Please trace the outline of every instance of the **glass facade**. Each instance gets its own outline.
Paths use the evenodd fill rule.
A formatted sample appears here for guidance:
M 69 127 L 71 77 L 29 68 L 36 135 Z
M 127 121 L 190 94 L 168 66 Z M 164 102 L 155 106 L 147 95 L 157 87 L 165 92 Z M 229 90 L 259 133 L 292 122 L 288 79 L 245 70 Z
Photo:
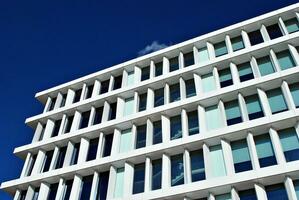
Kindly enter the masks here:
M 49 171 L 51 162 L 52 160 L 53 155 L 54 151 L 55 150 L 51 150 L 51 151 L 46 152 L 46 156 L 42 172 L 46 172 Z
M 162 177 L 162 159 L 157 159 L 159 160 L 153 160 L 152 163 L 152 174 L 151 189 L 154 190 L 161 189 Z
M 246 140 L 247 139 L 242 139 L 244 140 L 240 140 L 232 142 L 231 141 L 231 145 L 233 157 L 235 172 L 237 173 L 245 171 L 252 170 L 252 165 L 249 152 L 248 147 Z
M 183 156 L 182 154 L 178 154 L 180 155 L 171 156 L 171 186 L 175 186 L 179 185 L 184 184 L 184 169 Z
M 267 196 L 268 199 L 271 200 L 287 200 L 288 198 L 286 190 L 284 184 L 277 184 L 273 185 L 267 186 L 265 188 Z
M 83 112 L 81 115 L 81 118 L 79 128 L 80 129 L 86 128 L 88 125 L 90 115 L 90 111 L 85 111 L 87 112 Z
M 288 69 L 296 66 L 296 65 L 293 59 L 291 54 L 290 54 L 289 50 L 284 50 L 286 51 L 282 51 L 278 53 L 276 53 L 276 56 L 278 60 L 279 65 L 282 70 Z
M 215 177 L 226 176 L 226 170 L 225 163 L 224 159 L 221 145 L 214 145 L 216 146 L 212 146 L 208 149 L 210 149 L 210 156 L 212 168 L 211 170 L 212 174 L 212 177 Z
M 268 99 L 269 103 L 272 113 L 273 114 L 279 113 L 284 111 L 288 110 L 288 108 L 284 97 L 282 92 L 280 88 L 275 88 L 277 89 L 270 90 L 266 92 L 267 94 Z
M 171 85 L 170 85 L 169 89 L 170 87 L 170 102 L 180 101 L 178 100 L 182 99 L 180 97 L 180 85 L 178 82 L 177 84 Z
M 101 82 L 100 93 L 101 94 L 107 93 L 109 88 L 109 80 L 105 80 L 107 81 L 103 81 Z
M 249 33 L 248 34 L 250 41 L 251 45 L 253 46 L 264 42 L 263 38 L 261 34 L 260 30 L 257 30 Z
M 238 70 L 241 83 L 242 82 L 249 80 L 254 79 L 254 76 L 250 63 L 248 62 L 240 64 L 237 66 Z
M 196 90 L 195 86 L 194 79 L 190 79 L 185 81 L 186 93 L 186 97 L 188 98 L 196 95 Z
M 202 82 L 202 88 L 204 93 L 206 93 L 212 91 L 216 89 L 216 82 L 214 77 L 212 73 L 211 73 L 201 76 Z
M 258 66 L 261 76 L 263 76 L 274 73 L 275 71 L 274 66 L 269 56 L 264 56 L 266 57 L 258 58 L 257 61 Z
M 75 92 L 75 96 L 73 102 L 74 103 L 79 102 L 81 97 L 82 89 L 77 90 Z
M 196 109 L 195 111 L 189 112 L 187 113 L 188 121 L 188 129 L 189 135 L 191 135 L 198 134 L 199 132 L 199 127 L 198 112 Z
M 56 120 L 54 124 L 54 127 L 52 132 L 51 137 L 54 137 L 58 135 L 61 124 L 61 121 L 63 120 Z
M 79 153 L 80 147 L 80 143 L 76 143 L 74 146 L 73 153 L 72 151 L 72 156 L 70 165 L 74 165 L 77 164 L 78 160 Z
M 110 104 L 109 115 L 108 119 L 111 120 L 115 119 L 116 117 L 116 112 L 117 106 L 116 102 L 114 103 L 112 103 Z
M 86 200 L 90 198 L 92 183 L 93 179 L 93 175 L 91 175 L 89 176 L 83 177 L 82 180 L 81 189 L 80 196 L 79 200 Z
M 230 68 L 225 68 L 227 69 L 220 70 L 219 73 L 220 84 L 221 88 L 227 87 L 228 86 L 233 85 L 233 82 L 231 73 Z
M 231 38 L 231 42 L 233 50 L 233 51 L 237 51 L 245 48 L 244 42 L 243 41 L 242 36 L 236 36 L 238 37 Z
M 105 135 L 104 146 L 103 153 L 102 157 L 105 157 L 110 156 L 111 152 L 112 145 L 113 139 L 113 134 L 107 134 L 109 135 Z
M 137 126 L 137 133 L 136 140 L 136 144 L 135 148 L 137 149 L 142 148 L 146 146 L 146 125 L 140 125 L 142 126 Z
M 72 188 L 73 180 L 68 180 L 65 182 L 65 186 L 64 190 L 65 188 L 64 197 L 63 199 L 66 200 L 71 200 L 69 199 L 70 197 L 71 190 Z
M 248 114 L 249 119 L 251 120 L 256 119 L 262 117 L 264 117 L 263 109 L 262 108 L 259 98 L 257 94 L 253 95 L 245 97 L 246 106 Z
M 160 119 L 159 121 L 153 122 L 153 144 L 163 143 L 162 142 L 162 124 Z
M 278 24 L 277 23 L 266 27 L 268 33 L 270 37 L 270 39 L 275 39 L 280 37 L 283 36 L 283 35 L 280 28 Z
M 150 66 L 148 66 L 141 69 L 141 81 L 148 80 L 150 77 Z
M 114 190 L 114 198 L 121 198 L 123 197 L 124 187 L 124 168 L 118 168 L 116 171 L 115 187 Z
M 94 85 L 90 85 L 87 87 L 86 98 L 85 99 L 91 98 L 93 91 Z
M 108 185 L 109 177 L 109 171 L 105 172 L 101 172 L 99 175 L 99 181 L 97 190 L 97 194 L 96 199 L 99 200 L 106 200 L 107 196 Z
M 134 112 L 134 97 L 129 98 L 125 99 L 124 112 L 123 116 L 127 116 L 133 114 Z
M 171 117 L 170 120 L 170 136 L 171 140 L 177 139 L 182 137 L 182 130 L 181 115 L 176 115 L 178 116 Z
M 58 183 L 54 184 L 51 184 L 50 186 L 50 190 L 47 200 L 55 200 L 58 188 Z
M 155 77 L 159 76 L 163 74 L 163 62 L 158 62 L 160 63 L 155 63 Z
M 294 181 L 294 185 L 297 199 L 299 199 L 299 180 L 295 180 L 297 181 Z
M 241 111 L 240 109 L 238 100 L 234 100 L 229 102 L 224 103 L 226 116 L 227 125 L 229 126 L 232 125 L 243 122 L 242 121 Z
M 69 133 L 71 129 L 72 124 L 74 116 L 70 116 L 68 117 L 67 118 L 67 123 L 66 121 L 65 131 L 63 132 L 68 133 Z
M 131 129 L 127 129 L 123 131 L 122 130 L 121 134 L 119 150 L 119 153 L 124 153 L 129 151 L 132 150 L 132 131 Z
M 224 55 L 228 53 L 227 47 L 225 41 L 224 41 L 214 44 L 215 54 L 216 58 L 217 57 Z
M 163 105 L 164 105 L 164 88 L 161 88 L 154 91 L 154 106 L 157 107 Z
M 56 164 L 55 169 L 57 169 L 62 168 L 66 152 L 67 147 L 63 147 L 59 149 L 59 153 Z
M 145 164 L 143 163 L 141 164 L 135 165 L 134 168 L 133 185 L 133 194 L 141 193 L 144 192 L 145 175 Z
M 206 47 L 202 48 L 198 50 L 199 59 L 199 63 L 203 63 L 208 61 L 210 60 L 208 51 Z
M 286 129 L 278 131 L 279 136 L 283 151 L 284 151 L 285 158 L 287 162 L 293 161 L 295 160 L 299 160 L 299 145 L 298 134 L 294 128 L 290 128 Z
M 98 107 L 97 109 L 96 107 L 95 114 L 93 124 L 93 125 L 100 124 L 102 120 L 103 111 L 103 107 Z
M 206 176 L 205 175 L 204 161 L 203 152 L 202 150 L 198 150 L 190 152 L 191 168 L 191 174 L 192 182 L 203 180 L 205 180 Z
M 170 58 L 169 61 L 169 71 L 171 72 L 179 69 L 179 66 L 178 57 L 173 57 L 175 58 Z
M 146 110 L 147 98 L 147 93 L 145 93 L 140 95 L 139 96 L 139 112 L 142 111 Z
M 208 130 L 211 130 L 219 128 L 223 126 L 223 124 L 220 110 L 217 105 L 213 106 L 212 106 L 205 108 L 206 124 Z
M 95 139 L 91 139 L 89 142 L 89 145 L 87 157 L 87 161 L 94 160 L 96 159 L 97 153 L 98 148 L 99 138 L 93 138 Z
M 265 167 L 273 165 L 276 165 L 277 163 L 273 148 L 271 140 L 269 134 L 267 134 L 269 133 L 257 136 L 254 137 L 254 138 L 259 161 L 260 167 Z
M 184 56 L 184 66 L 187 67 L 193 65 L 194 65 L 194 60 L 193 51 L 192 51 L 188 53 L 185 53 Z
M 115 90 L 121 88 L 122 84 L 122 75 L 118 76 L 114 78 L 113 90 Z
M 134 85 L 135 82 L 134 71 L 130 71 L 129 73 L 128 71 L 127 82 L 127 86 L 131 86 Z

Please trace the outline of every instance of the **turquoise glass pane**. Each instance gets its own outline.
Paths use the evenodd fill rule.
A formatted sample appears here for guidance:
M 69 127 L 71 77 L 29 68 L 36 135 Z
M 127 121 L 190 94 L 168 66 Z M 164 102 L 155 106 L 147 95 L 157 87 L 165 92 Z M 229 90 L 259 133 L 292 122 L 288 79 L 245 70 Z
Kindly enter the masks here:
M 134 85 L 134 71 L 130 71 L 132 72 L 128 72 L 127 82 L 127 86 L 131 86 Z
M 219 128 L 223 125 L 220 111 L 217 105 L 213 106 L 205 108 L 206 121 L 208 130 L 211 130 Z
M 236 118 L 241 117 L 241 113 L 238 102 L 237 100 L 233 100 L 235 101 L 227 102 L 225 104 L 225 111 L 227 120 L 228 120 Z
M 125 100 L 124 111 L 124 116 L 126 116 L 130 115 L 134 113 L 134 98 L 132 97 L 133 98 L 129 98 Z
M 295 180 L 297 181 L 294 181 L 294 185 L 297 198 L 298 200 L 299 198 L 299 180 Z
M 281 144 L 284 152 L 294 150 L 299 148 L 299 142 L 297 133 L 295 129 L 293 128 L 288 128 L 290 129 L 286 129 L 278 131 L 280 139 Z
M 127 130 L 122 131 L 120 140 L 120 144 L 119 151 L 120 153 L 124 153 L 130 151 L 132 148 L 132 131 L 131 129 L 127 129 Z
M 228 53 L 225 41 L 221 41 L 223 42 L 220 42 L 216 44 L 214 44 L 215 54 L 216 58 L 217 57 L 224 55 Z
M 229 192 L 228 194 L 224 194 L 215 196 L 215 200 L 231 200 L 232 198 L 231 199 L 231 195 Z
M 214 77 L 212 73 L 211 73 L 204 75 L 200 78 L 202 78 L 202 82 L 203 92 L 206 92 L 204 93 L 212 91 L 216 89 L 216 86 Z
M 124 168 L 119 168 L 118 170 L 117 168 L 116 177 L 115 183 L 114 196 L 116 198 L 121 198 L 123 196 L 124 182 Z
M 295 63 L 289 51 L 290 50 L 287 50 L 280 52 L 276 54 L 276 56 L 277 58 L 281 69 L 283 70 L 294 67 L 295 65 Z
M 245 48 L 242 37 L 240 36 L 236 37 L 231 39 L 231 40 L 233 51 L 235 51 Z
M 222 150 L 221 145 L 218 145 L 210 147 L 210 153 L 212 165 L 212 169 L 213 177 L 217 177 L 224 176 L 226 175 L 226 171 L 224 159 Z
M 268 133 L 263 135 L 257 136 L 255 139 L 256 148 L 258 156 L 259 159 L 268 157 L 273 156 L 274 156 L 274 153 L 271 141 Z
M 219 74 L 220 82 L 229 81 L 227 80 L 232 80 L 232 76 L 231 73 L 230 68 L 226 68 L 228 69 L 224 69 L 220 71 L 219 70 Z
M 245 98 L 246 99 L 246 103 L 247 109 L 248 114 L 252 114 L 254 113 L 261 112 L 262 110 L 262 109 L 259 99 L 258 95 L 252 95 Z
M 252 70 L 251 66 L 249 62 L 248 62 L 238 65 L 238 68 L 239 76 L 243 76 L 254 73 L 252 71 Z
M 274 73 L 275 72 L 274 67 L 271 60 L 269 56 L 267 56 L 257 59 L 257 62 L 261 76 L 263 76 Z
M 202 63 L 208 61 L 209 61 L 209 56 L 207 48 L 202 48 L 198 50 L 199 54 L 198 52 L 199 56 L 199 62 Z
M 289 33 L 291 33 L 295 32 L 299 30 L 299 26 L 298 21 L 296 18 L 292 18 L 292 19 L 287 20 L 284 22 Z
M 247 162 L 245 161 L 250 161 L 250 156 L 247 143 L 245 139 L 243 140 L 241 140 L 234 142 L 231 143 L 232 148 L 233 160 L 235 164 L 238 163 Z
M 290 88 L 290 89 L 292 96 L 294 102 L 297 108 L 299 107 L 299 83 L 294 83 L 296 84 L 293 84 L 289 86 Z
M 271 90 L 267 92 L 268 99 L 272 113 L 273 114 L 287 110 L 287 105 L 285 101 L 284 97 L 280 88 L 276 88 L 278 89 Z

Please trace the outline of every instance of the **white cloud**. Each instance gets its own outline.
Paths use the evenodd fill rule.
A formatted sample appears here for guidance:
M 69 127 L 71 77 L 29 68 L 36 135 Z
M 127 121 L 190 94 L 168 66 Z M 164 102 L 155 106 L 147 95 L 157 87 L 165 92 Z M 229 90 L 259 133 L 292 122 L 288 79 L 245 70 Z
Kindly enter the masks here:
M 148 45 L 143 49 L 138 52 L 138 55 L 141 56 L 152 52 L 157 51 L 161 49 L 165 48 L 168 46 L 165 44 L 161 44 L 157 41 L 153 41 L 150 45 Z

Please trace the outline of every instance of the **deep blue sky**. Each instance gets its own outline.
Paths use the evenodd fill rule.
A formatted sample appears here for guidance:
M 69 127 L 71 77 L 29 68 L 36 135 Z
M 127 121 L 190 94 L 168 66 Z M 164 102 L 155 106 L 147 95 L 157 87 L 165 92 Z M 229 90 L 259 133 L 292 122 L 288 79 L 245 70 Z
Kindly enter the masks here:
M 42 112 L 42 106 L 34 97 L 35 93 L 40 91 L 127 60 L 136 57 L 139 51 L 154 41 L 166 44 L 174 44 L 229 25 L 298 2 L 294 0 L 234 0 L 204 1 L 200 0 L 188 1 L 164 1 L 160 0 L 142 1 L 131 1 L 69 0 L 25 0 L 2 0 L 0 6 L 0 103 L 1 107 L 0 122 L 0 161 L 1 165 L 0 172 L 0 182 L 17 178 L 21 171 L 23 161 L 13 155 L 13 149 L 18 146 L 30 143 L 34 131 L 23 124 L 26 118 Z M 0 190 L 0 199 L 12 199 Z

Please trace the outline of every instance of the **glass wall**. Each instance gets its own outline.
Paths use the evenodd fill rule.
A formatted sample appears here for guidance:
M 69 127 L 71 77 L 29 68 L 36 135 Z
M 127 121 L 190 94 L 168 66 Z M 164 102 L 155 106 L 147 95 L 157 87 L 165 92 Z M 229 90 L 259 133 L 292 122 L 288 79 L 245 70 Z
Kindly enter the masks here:
M 258 200 L 256 194 L 255 189 L 251 189 L 247 190 L 239 191 L 238 193 L 240 200 Z
M 261 34 L 260 30 L 257 30 L 249 33 L 248 34 L 250 41 L 251 45 L 253 46 L 264 42 L 263 38 Z
M 194 64 L 194 60 L 193 51 L 192 51 L 188 53 L 185 53 L 184 56 L 184 66 L 186 67 L 190 66 Z
M 131 86 L 134 85 L 135 80 L 134 75 L 134 71 L 129 71 L 131 72 L 128 72 L 127 82 L 127 86 Z
M 150 66 L 148 66 L 141 69 L 141 81 L 148 80 L 150 76 Z
M 179 69 L 179 66 L 178 57 L 173 57 L 175 58 L 170 58 L 169 61 L 169 71 L 171 72 Z
M 139 95 L 139 112 L 142 111 L 146 110 L 147 98 L 147 93 L 142 93 L 144 94 Z
M 99 175 L 99 181 L 97 190 L 97 194 L 96 199 L 99 200 L 106 200 L 108 187 L 109 175 L 109 171 L 105 172 L 101 172 Z
M 83 112 L 81 115 L 81 118 L 79 128 L 80 129 L 86 128 L 88 125 L 90 115 L 90 111 L 85 111 L 87 112 Z
M 163 74 L 163 62 L 158 62 L 160 63 L 155 63 L 155 77 L 159 76 Z
M 98 147 L 99 138 L 93 138 L 95 139 L 91 139 L 89 142 L 89 145 L 87 157 L 87 161 L 94 160 L 96 159 Z
M 203 63 L 210 60 L 208 51 L 206 47 L 202 48 L 198 50 L 199 59 L 199 63 Z
M 280 37 L 283 36 L 283 35 L 278 24 L 277 23 L 266 27 L 268 33 L 270 37 L 270 39 L 275 39 Z

